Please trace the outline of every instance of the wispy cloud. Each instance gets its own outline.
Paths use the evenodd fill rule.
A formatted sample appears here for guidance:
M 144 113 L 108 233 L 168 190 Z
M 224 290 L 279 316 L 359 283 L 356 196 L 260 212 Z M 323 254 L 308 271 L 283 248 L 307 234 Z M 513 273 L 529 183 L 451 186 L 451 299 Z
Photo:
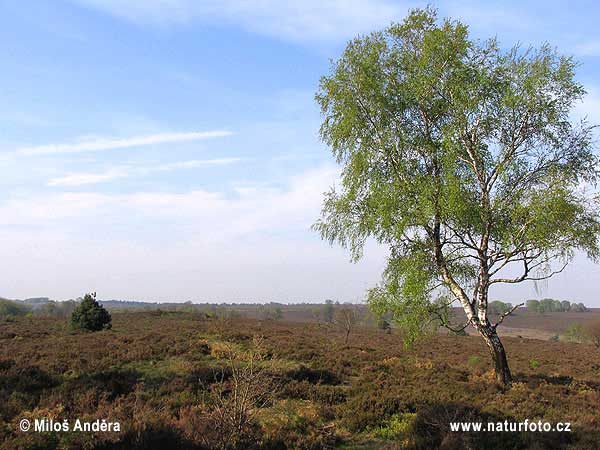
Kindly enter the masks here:
M 226 165 L 233 164 L 241 161 L 243 159 L 235 157 L 236 158 L 219 158 L 215 159 L 193 160 L 176 162 L 164 164 L 159 166 L 146 168 L 145 170 L 152 171 L 169 171 L 179 169 L 195 168 L 199 168 L 211 166 Z
M 408 7 L 415 2 L 384 0 L 315 0 L 293 1 L 271 0 L 254 1 L 240 0 L 169 0 L 72 0 L 82 5 L 106 12 L 122 19 L 139 24 L 146 24 L 164 26 L 173 24 L 190 22 L 195 20 L 236 26 L 248 31 L 287 40 L 300 41 L 317 41 L 345 39 L 354 35 L 387 25 L 391 20 L 398 20 L 405 15 Z
M 207 167 L 233 164 L 242 160 L 242 158 L 220 158 L 218 159 L 212 159 L 181 161 L 154 166 L 137 167 L 125 166 L 111 169 L 107 171 L 99 173 L 71 173 L 61 177 L 54 178 L 48 181 L 47 185 L 53 187 L 71 187 L 95 184 L 111 181 L 120 178 L 136 175 L 145 175 L 157 172 L 164 172 L 182 169 L 202 168 Z
M 101 183 L 122 177 L 127 176 L 127 172 L 119 170 L 111 170 L 103 173 L 77 173 L 69 174 L 65 176 L 52 179 L 46 184 L 49 186 L 55 187 L 66 186 L 77 186 Z
M 38 146 L 28 147 L 17 149 L 17 153 L 23 155 L 42 155 L 68 153 L 74 153 L 93 152 L 110 150 L 145 146 L 179 142 L 193 141 L 230 136 L 232 132 L 224 130 L 212 130 L 214 131 L 195 132 L 163 133 L 123 138 L 113 138 L 101 137 L 83 138 L 71 143 L 49 144 Z
M 0 259 L 4 296 L 30 297 L 28 289 L 33 289 L 55 298 L 71 298 L 96 285 L 103 298 L 142 298 L 164 301 L 183 299 L 206 301 L 306 301 L 330 298 L 353 301 L 377 281 L 385 260 L 385 250 L 368 251 L 365 259 L 359 265 L 348 264 L 348 254 L 338 247 L 332 248 L 307 229 L 319 214 L 323 193 L 337 177 L 337 167 L 325 166 L 319 169 L 298 173 L 278 187 L 259 187 L 255 190 L 231 195 L 213 191 L 198 190 L 163 193 L 154 191 L 133 193 L 47 192 L 40 196 L 21 193 L 6 201 L 0 200 L 0 245 L 5 254 L 15 257 Z M 41 273 L 33 288 L 25 282 L 36 273 Z
M 315 169 L 297 174 L 287 179 L 284 186 L 257 186 L 253 189 L 237 190 L 236 196 L 217 191 L 194 190 L 185 192 L 167 192 L 153 191 L 128 193 L 58 192 L 48 191 L 42 194 L 20 195 L 12 196 L 8 201 L 0 202 L 0 225 L 30 225 L 51 226 L 50 222 L 60 223 L 61 227 L 77 225 L 71 219 L 77 215 L 83 224 L 88 219 L 86 211 L 92 208 L 117 220 L 142 215 L 160 228 L 165 217 L 174 224 L 191 225 L 202 228 L 202 236 L 221 236 L 228 238 L 237 235 L 278 228 L 295 227 L 299 224 L 306 230 L 319 213 L 323 193 L 336 180 L 338 169 L 328 164 Z M 118 176 L 118 172 L 108 172 L 102 176 Z

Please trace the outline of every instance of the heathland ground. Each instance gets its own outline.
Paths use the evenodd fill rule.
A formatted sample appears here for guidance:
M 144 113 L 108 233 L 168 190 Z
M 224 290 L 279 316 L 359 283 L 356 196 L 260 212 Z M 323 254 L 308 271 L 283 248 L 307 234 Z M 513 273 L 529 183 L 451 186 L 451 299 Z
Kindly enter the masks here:
M 310 307 L 283 307 L 279 319 L 261 320 L 257 308 L 245 307 L 228 316 L 210 316 L 197 312 L 113 312 L 113 329 L 94 333 L 72 332 L 63 318 L 21 317 L 0 322 L 0 441 L 3 449 L 105 449 L 146 448 L 194 449 L 226 447 L 275 449 L 376 448 L 594 449 L 600 447 L 600 351 L 591 345 L 564 340 L 570 322 L 595 318 L 600 312 L 535 314 L 521 311 L 505 321 L 505 343 L 516 381 L 509 390 L 495 384 L 488 351 L 479 337 L 433 334 L 406 350 L 398 329 L 387 332 L 372 326 L 356 326 L 344 345 L 344 330 L 311 317 Z M 457 433 L 449 430 L 450 421 L 525 421 L 571 422 L 572 433 Z M 58 420 L 99 419 L 121 422 L 120 433 L 18 432 L 19 420 L 41 417 Z M 248 406 L 231 403 L 232 394 L 238 394 L 252 388 Z M 539 337 L 560 335 L 559 339 L 531 339 L 536 332 Z

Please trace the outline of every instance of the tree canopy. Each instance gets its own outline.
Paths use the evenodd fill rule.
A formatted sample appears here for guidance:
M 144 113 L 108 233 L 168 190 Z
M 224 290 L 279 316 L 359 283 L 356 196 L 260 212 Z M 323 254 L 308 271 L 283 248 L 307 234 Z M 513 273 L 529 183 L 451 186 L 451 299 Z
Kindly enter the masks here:
M 597 181 L 597 160 L 592 143 L 592 127 L 584 120 L 574 124 L 569 113 L 586 91 L 575 79 L 576 62 L 546 45 L 537 48 L 502 50 L 494 39 L 478 41 L 469 38 L 467 26 L 455 20 L 438 21 L 436 10 L 413 10 L 403 23 L 352 40 L 321 82 L 316 97 L 322 112 L 321 138 L 328 144 L 342 169 L 340 185 L 326 194 L 321 218 L 314 226 L 324 238 L 350 249 L 353 259 L 360 259 L 365 243 L 369 237 L 389 247 L 389 257 L 381 284 L 371 290 L 367 299 L 377 312 L 392 311 L 395 319 L 404 325 L 409 340 L 417 335 L 433 312 L 444 320 L 443 308 L 457 299 L 463 307 L 469 324 L 496 332 L 488 319 L 488 289 L 495 284 L 545 279 L 562 270 L 578 248 L 595 260 L 599 254 L 598 237 L 600 230 L 597 200 L 584 189 Z

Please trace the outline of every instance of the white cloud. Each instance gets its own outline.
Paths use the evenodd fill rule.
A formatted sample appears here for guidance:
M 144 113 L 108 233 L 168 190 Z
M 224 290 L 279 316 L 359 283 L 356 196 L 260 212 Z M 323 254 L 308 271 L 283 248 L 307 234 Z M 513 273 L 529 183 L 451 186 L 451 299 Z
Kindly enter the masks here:
M 52 224 L 64 224 L 74 219 L 83 217 L 91 211 L 98 209 L 101 205 L 106 203 L 106 196 L 93 193 L 64 193 L 56 195 L 14 196 L 0 206 L 0 214 L 12 214 L 11 218 L 0 219 L 0 226 L 32 227 L 41 227 Z
M 368 32 L 389 24 L 391 20 L 398 21 L 406 14 L 408 7 L 414 2 L 383 0 L 330 0 L 326 1 L 314 0 L 262 0 L 258 1 L 234 0 L 73 0 L 79 4 L 106 12 L 118 17 L 135 23 L 157 25 L 161 26 L 198 20 L 214 25 L 215 23 L 236 26 L 248 31 L 294 41 L 317 41 L 346 39 L 358 33 Z
M 355 300 L 363 296 L 365 289 L 377 281 L 383 262 L 381 250 L 369 252 L 370 260 L 360 266 L 350 265 L 347 252 L 321 241 L 309 228 L 319 215 L 323 194 L 337 178 L 338 167 L 325 165 L 317 169 L 297 174 L 280 187 L 257 185 L 252 189 L 242 189 L 231 195 L 203 190 L 179 192 L 149 192 L 106 194 L 86 192 L 47 192 L 41 195 L 20 195 L 0 204 L 0 245 L 11 258 L 0 259 L 0 268 L 5 280 L 0 295 L 12 297 L 47 295 L 59 298 L 74 297 L 89 289 L 97 289 L 103 298 L 131 298 L 155 300 L 187 299 L 228 301 L 259 300 L 321 300 L 327 297 L 343 300 Z M 35 292 L 27 290 L 27 279 L 35 279 Z
M 126 166 L 111 169 L 102 173 L 71 173 L 61 177 L 54 178 L 48 181 L 47 185 L 53 187 L 67 186 L 69 187 L 96 184 L 134 175 L 146 175 L 157 172 L 164 172 L 182 169 L 200 168 L 233 164 L 243 160 L 240 158 L 218 158 L 214 159 L 197 160 L 181 161 L 154 166 L 140 167 L 130 167 Z
M 71 143 L 49 144 L 38 146 L 21 148 L 17 150 L 17 153 L 23 155 L 41 155 L 67 153 L 72 153 L 91 152 L 155 145 L 169 143 L 201 140 L 228 136 L 232 134 L 230 131 L 218 130 L 213 131 L 197 132 L 164 133 L 124 138 L 91 137 L 83 138 Z
M 165 220 L 178 229 L 193 230 L 192 234 L 200 236 L 208 241 L 250 235 L 257 232 L 278 233 L 292 229 L 306 231 L 319 214 L 323 194 L 336 179 L 337 167 L 323 164 L 320 168 L 290 177 L 284 187 L 275 187 L 267 185 L 258 185 L 251 189 L 236 189 L 236 195 L 228 196 L 223 193 L 200 190 L 181 192 L 142 192 L 122 194 L 109 194 L 90 192 L 76 192 L 48 193 L 26 196 L 14 196 L 0 207 L 0 226 L 55 226 L 60 229 L 73 227 L 87 229 L 90 211 L 108 221 L 121 221 L 128 217 L 142 217 L 149 231 L 155 226 L 157 232 L 162 233 Z M 54 181 L 54 185 L 76 185 L 77 181 L 88 181 L 83 174 L 80 178 L 74 177 Z M 96 175 L 97 180 L 119 172 Z M 96 181 L 93 176 L 88 175 L 89 180 Z

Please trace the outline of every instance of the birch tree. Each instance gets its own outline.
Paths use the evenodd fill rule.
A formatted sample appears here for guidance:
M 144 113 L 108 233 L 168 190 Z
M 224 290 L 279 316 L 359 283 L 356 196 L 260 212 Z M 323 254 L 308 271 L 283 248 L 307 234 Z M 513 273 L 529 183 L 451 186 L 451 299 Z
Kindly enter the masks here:
M 350 332 L 354 329 L 355 325 L 358 321 L 358 315 L 355 309 L 351 307 L 343 307 L 335 311 L 334 318 L 334 322 L 339 328 L 343 330 L 344 334 L 344 344 L 348 345 L 349 338 Z
M 489 317 L 488 308 L 489 289 L 495 285 L 546 279 L 562 271 L 578 249 L 596 260 L 600 227 L 597 202 L 584 187 L 593 186 L 597 178 L 597 160 L 592 141 L 592 125 L 571 120 L 571 110 L 586 92 L 575 79 L 576 63 L 545 44 L 538 48 L 501 50 L 495 40 L 476 41 L 469 38 L 468 27 L 458 21 L 438 20 L 434 9 L 413 10 L 403 22 L 349 42 L 341 57 L 333 63 L 330 73 L 322 78 L 316 98 L 322 110 L 321 136 L 342 168 L 340 185 L 326 193 L 321 219 L 314 226 L 327 241 L 348 247 L 354 261 L 360 259 L 366 240 L 372 238 L 390 249 L 381 283 L 368 292 L 369 305 L 378 314 L 390 313 L 403 328 L 408 342 L 418 336 L 433 315 L 444 325 L 457 330 L 471 325 L 488 345 L 499 383 L 510 384 L 511 375 L 497 327 L 518 305 L 498 317 Z M 466 322 L 455 328 L 448 322 L 446 310 L 455 301 L 465 310 Z

